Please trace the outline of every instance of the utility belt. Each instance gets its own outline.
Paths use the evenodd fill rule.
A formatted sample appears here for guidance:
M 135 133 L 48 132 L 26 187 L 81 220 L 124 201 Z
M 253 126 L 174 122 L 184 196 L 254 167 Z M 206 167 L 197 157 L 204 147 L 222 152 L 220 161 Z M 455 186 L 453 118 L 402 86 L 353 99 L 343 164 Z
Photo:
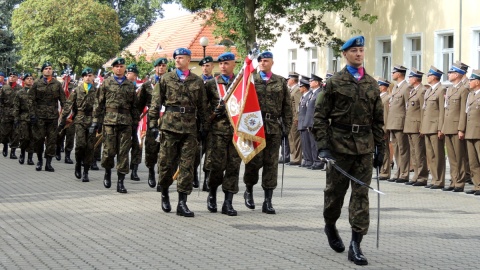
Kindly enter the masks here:
M 194 113 L 196 112 L 196 108 L 194 107 L 189 107 L 171 106 L 165 106 L 165 112 L 179 112 L 183 114 L 184 113 Z
M 92 116 L 92 111 L 78 111 L 76 114 L 78 115 L 91 116 Z
M 336 122 L 332 122 L 331 125 L 332 126 L 343 130 L 350 131 L 353 133 L 366 132 L 372 131 L 371 130 L 371 126 L 369 125 L 361 125 L 351 124 L 353 125 L 348 124 L 344 124 Z
M 107 112 L 115 113 L 126 114 L 130 114 L 130 111 L 126 109 L 120 108 L 108 108 L 107 106 L 106 111 Z
M 278 121 L 280 119 L 280 115 L 273 114 L 271 113 L 261 112 L 262 116 L 263 119 L 266 120 Z

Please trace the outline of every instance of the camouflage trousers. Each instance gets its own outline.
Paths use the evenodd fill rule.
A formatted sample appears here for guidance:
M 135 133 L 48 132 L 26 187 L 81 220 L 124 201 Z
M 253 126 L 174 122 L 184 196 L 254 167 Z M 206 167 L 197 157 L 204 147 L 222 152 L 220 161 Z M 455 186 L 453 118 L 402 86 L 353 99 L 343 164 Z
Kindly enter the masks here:
M 130 152 L 131 158 L 131 164 L 129 165 L 137 165 L 141 163 L 142 155 L 142 150 L 143 150 L 140 144 L 140 141 L 137 134 L 137 130 L 134 130 L 132 127 L 132 139 L 131 154 Z
M 94 154 L 94 147 L 96 140 L 95 134 L 89 134 L 89 130 L 90 124 L 84 124 L 78 123 L 74 125 L 76 141 L 75 148 L 75 159 L 76 163 L 83 161 L 84 167 L 89 167 L 92 162 Z
M 249 162 L 245 166 L 244 178 L 243 178 L 245 185 L 254 185 L 258 183 L 259 177 L 259 171 L 263 166 L 262 177 L 262 189 L 275 189 L 277 185 L 278 169 L 279 152 L 281 141 L 281 134 L 266 134 L 266 147 Z
M 33 153 L 34 151 L 34 145 L 32 133 L 32 129 L 31 125 L 29 121 L 20 121 L 16 131 L 18 135 L 19 144 L 21 149 L 23 149 L 28 153 Z
M 200 164 L 202 158 L 206 152 L 208 143 L 207 144 L 208 139 L 203 141 L 198 141 L 198 147 L 195 156 L 194 170 L 197 171 Z M 205 158 L 203 169 L 201 170 L 206 171 L 207 171 L 207 166 L 209 166 L 210 165 L 206 164 L 206 160 Z M 200 143 L 202 147 L 200 148 Z
M 103 153 L 101 165 L 102 167 L 110 169 L 114 167 L 115 163 L 114 159 L 117 155 L 117 164 L 116 168 L 118 173 L 125 174 L 129 174 L 129 153 L 131 148 L 132 140 L 132 127 L 128 125 L 103 125 L 103 135 L 104 139 L 103 144 Z
M 149 130 L 146 131 L 146 132 L 144 144 L 145 148 L 145 164 L 147 168 L 154 168 L 154 167 L 157 162 L 160 147 L 160 143 L 156 141 L 156 139 L 153 133 Z
M 232 141 L 232 135 L 213 134 L 209 134 L 208 139 L 208 145 L 205 160 L 208 161 L 208 168 L 210 172 L 209 183 L 210 188 L 216 188 L 221 185 L 224 192 L 227 191 L 235 194 L 238 193 L 239 188 L 238 187 L 241 159 Z
M 57 130 L 58 124 L 56 119 L 39 119 L 36 125 L 33 126 L 32 131 L 34 137 L 35 143 L 34 149 L 38 156 L 42 156 L 44 148 L 44 144 L 46 147 L 45 155 L 52 158 L 55 154 L 56 143 L 57 137 Z
M 341 210 L 344 202 L 344 198 L 351 182 L 352 188 L 349 205 L 349 220 L 352 230 L 365 235 L 368 231 L 370 219 L 369 214 L 369 200 L 368 193 L 369 189 L 354 182 L 349 179 L 332 167 L 327 173 L 326 182 L 326 187 L 324 191 L 324 211 L 323 213 L 326 224 L 335 224 L 341 214 Z M 370 185 L 372 177 L 372 154 L 358 155 L 352 155 L 333 153 L 337 165 L 353 176 L 365 183 Z
M 173 176 L 178 167 L 179 173 L 177 179 L 177 191 L 180 192 L 190 194 L 193 187 L 193 175 L 195 155 L 198 145 L 196 134 L 183 134 L 166 131 L 161 131 L 160 147 L 158 165 L 159 178 L 158 185 L 162 188 L 168 188 L 173 182 Z
M 18 148 L 19 144 L 19 140 L 17 134 L 17 132 L 14 127 L 14 122 L 12 121 L 2 121 L 0 127 L 0 139 L 1 143 L 5 144 L 9 144 L 11 148 Z
M 94 150 L 94 158 L 98 160 L 101 160 L 102 155 L 102 151 L 103 137 L 102 139 L 102 143 L 99 144 Z
M 57 134 L 57 146 L 59 147 L 65 143 L 64 148 L 66 152 L 71 152 L 74 148 L 75 143 L 74 143 L 76 131 L 76 128 L 74 124 L 72 124 L 67 128 L 62 131 L 62 132 Z

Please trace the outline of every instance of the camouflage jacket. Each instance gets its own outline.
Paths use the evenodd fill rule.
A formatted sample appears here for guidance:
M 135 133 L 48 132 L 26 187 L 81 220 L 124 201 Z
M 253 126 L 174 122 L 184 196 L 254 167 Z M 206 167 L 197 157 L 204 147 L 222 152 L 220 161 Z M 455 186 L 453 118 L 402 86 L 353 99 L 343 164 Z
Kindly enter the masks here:
M 53 78 L 48 83 L 44 78 L 40 78 L 34 81 L 32 88 L 28 91 L 29 97 L 29 110 L 30 116 L 35 116 L 40 119 L 57 120 L 59 116 L 58 101 L 63 108 L 66 101 L 65 93 L 59 81 Z
M 3 112 L 1 116 L 1 122 L 13 122 L 14 120 L 14 100 L 17 93 L 19 91 L 23 88 L 17 84 L 13 89 L 9 84 L 5 84 L 1 89 L 0 87 L 0 110 Z
M 198 118 L 203 127 L 208 127 L 207 118 L 207 102 L 203 80 L 198 76 L 190 72 L 189 76 L 182 82 L 176 72 L 170 72 L 163 75 L 160 82 L 156 85 L 152 95 L 152 102 L 148 113 L 149 119 L 149 127 L 158 127 L 162 130 L 186 134 L 196 134 L 199 129 L 196 118 Z M 162 117 L 160 125 L 158 125 L 159 113 L 162 104 L 166 109 Z M 169 111 L 169 109 L 178 109 L 192 111 L 183 113 L 178 111 Z
M 17 121 L 28 121 L 30 120 L 28 104 L 28 100 L 29 98 L 28 93 L 29 89 L 24 87 L 20 90 L 17 93 L 14 100 L 14 107 L 13 112 L 14 120 Z
M 142 84 L 140 88 L 137 92 L 137 98 L 138 98 L 137 102 L 138 102 L 137 106 L 140 116 L 143 112 L 143 110 L 145 106 L 150 107 L 151 105 L 152 96 L 153 88 L 151 81 L 147 81 Z
M 62 112 L 61 119 L 63 124 L 71 111 L 75 115 L 74 122 L 75 123 L 90 125 L 92 122 L 93 109 L 96 101 L 97 91 L 99 91 L 95 88 L 95 84 L 92 84 L 92 86 L 88 93 L 85 92 L 83 83 L 76 87 L 71 93 Z
M 234 130 L 229 120 L 228 114 L 226 113 L 222 116 L 218 117 L 217 118 L 213 112 L 218 105 L 220 98 L 215 79 L 210 79 L 205 84 L 206 92 L 208 103 L 208 111 L 207 116 L 211 118 L 209 130 L 213 133 L 218 134 L 233 135 Z M 216 78 L 219 85 L 223 85 L 225 92 L 229 88 L 233 81 L 233 79 L 227 84 L 221 76 L 217 76 Z
M 133 83 L 125 78 L 124 80 L 120 85 L 112 76 L 104 80 L 98 91 L 98 97 L 95 103 L 93 117 L 94 117 L 93 122 L 98 123 L 103 120 L 103 125 L 137 125 L 139 121 L 139 115 L 137 107 L 137 97 Z
M 366 74 L 358 81 L 351 75 L 345 67 L 328 80 L 323 94 L 317 98 L 315 109 L 313 130 L 317 143 L 317 149 L 328 149 L 333 152 L 352 155 L 373 153 L 376 144 L 380 147 L 379 150 L 383 152 L 384 148 L 383 129 L 384 122 L 383 115 L 383 107 L 379 89 L 377 82 L 370 75 Z M 359 125 L 363 126 L 361 130 L 357 132 L 340 128 L 333 125 L 336 124 L 341 124 L 345 126 Z
M 260 76 L 258 73 L 254 75 L 254 81 L 262 115 L 266 134 L 282 134 L 282 128 L 279 117 L 283 120 L 285 131 L 287 135 L 291 128 L 292 122 L 291 96 L 284 78 L 273 73 L 271 77 L 266 83 Z

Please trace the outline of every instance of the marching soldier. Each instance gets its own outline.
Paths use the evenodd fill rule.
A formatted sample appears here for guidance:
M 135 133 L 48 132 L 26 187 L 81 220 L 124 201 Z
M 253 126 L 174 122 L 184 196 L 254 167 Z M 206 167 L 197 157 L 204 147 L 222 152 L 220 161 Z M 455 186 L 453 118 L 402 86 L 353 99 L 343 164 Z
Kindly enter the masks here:
M 271 70 L 274 63 L 272 52 L 267 51 L 260 54 L 257 58 L 260 72 L 254 75 L 254 81 L 265 128 L 266 144 L 265 148 L 258 154 L 246 165 L 243 179 L 246 186 L 246 190 L 244 194 L 245 204 L 250 210 L 255 208 L 253 196 L 253 186 L 258 183 L 259 177 L 259 170 L 263 167 L 262 176 L 262 185 L 265 197 L 262 208 L 262 213 L 272 214 L 276 213 L 272 205 L 272 201 L 273 191 L 277 185 L 279 150 L 282 138 L 286 138 L 292 123 L 291 97 L 284 78 L 272 73 Z
M 163 75 L 160 82 L 153 93 L 151 106 L 148 113 L 150 122 L 149 126 L 154 135 L 161 131 L 159 158 L 158 164 L 159 176 L 157 188 L 162 194 L 162 211 L 170 212 L 169 188 L 173 181 L 173 176 L 178 166 L 177 189 L 179 196 L 177 208 L 177 215 L 188 217 L 194 217 L 194 213 L 189 210 L 187 204 L 187 197 L 192 191 L 195 155 L 198 147 L 197 134 L 199 128 L 196 120 L 198 116 L 203 127 L 207 127 L 206 112 L 207 100 L 203 80 L 188 69 L 191 58 L 191 52 L 184 48 L 179 48 L 174 51 L 173 57 L 175 61 L 176 70 Z M 161 119 L 161 123 L 158 125 L 159 111 L 163 104 L 166 110 Z M 203 130 L 201 136 L 204 140 L 208 134 L 207 130 Z
M 369 75 L 365 71 L 362 65 L 364 58 L 364 36 L 358 36 L 350 39 L 343 45 L 341 49 L 347 63 L 346 67 L 331 77 L 327 82 L 325 92 L 317 101 L 313 131 L 316 136 L 319 152 L 319 156 L 328 162 L 328 167 L 333 162 L 354 177 L 369 185 L 371 181 L 372 171 L 372 162 L 374 167 L 381 167 L 383 160 L 384 149 L 383 114 L 383 108 L 377 82 Z M 325 230 L 330 247 L 337 252 L 343 252 L 345 248 L 336 228 L 336 222 L 340 216 L 345 194 L 351 182 L 352 188 L 349 207 L 349 219 L 352 229 L 352 239 L 348 253 L 348 259 L 359 265 L 367 265 L 368 261 L 363 254 L 360 246 L 363 236 L 368 232 L 369 224 L 369 207 L 368 188 L 353 182 L 331 166 L 327 173 L 327 181 L 324 193 L 325 202 L 324 207 Z M 375 151 L 375 155 L 372 161 L 372 155 Z
M 425 139 L 420 133 L 420 131 L 424 101 L 424 97 L 426 90 L 422 83 L 422 78 L 424 73 L 421 72 L 415 68 L 412 68 L 408 78 L 408 82 L 411 87 L 409 92 L 407 93 L 406 104 L 406 115 L 404 128 L 403 132 L 408 135 L 411 155 L 413 159 L 413 166 L 414 174 L 411 180 L 405 183 L 407 185 L 419 186 L 426 185 L 428 178 L 428 170 L 426 156 Z
M 15 121 L 16 131 L 20 145 L 21 153 L 19 157 L 19 163 L 24 164 L 25 157 L 25 153 L 28 152 L 27 163 L 29 165 L 34 165 L 33 158 L 34 147 L 32 133 L 32 129 L 30 124 L 28 104 L 28 90 L 32 87 L 34 79 L 30 73 L 26 73 L 23 77 L 24 87 L 18 91 L 14 100 L 14 108 L 13 113 Z
M 136 107 L 137 103 L 137 99 L 134 84 L 125 77 L 125 58 L 117 58 L 112 63 L 114 75 L 104 80 L 103 84 L 99 89 L 98 99 L 94 109 L 92 126 L 89 131 L 93 135 L 99 126 L 99 120 L 103 119 L 103 126 L 104 146 L 101 165 L 105 168 L 104 187 L 111 188 L 111 170 L 115 164 L 114 159 L 117 155 L 117 164 L 116 166 L 118 178 L 117 187 L 117 192 L 122 193 L 127 193 L 124 183 L 125 175 L 129 173 L 129 154 L 132 142 L 132 136 L 136 136 L 136 132 L 139 119 L 138 111 Z
M 73 164 L 73 161 L 71 159 L 71 152 L 74 147 L 75 131 L 75 125 L 70 125 L 57 135 L 56 153 L 55 157 L 58 161 L 61 160 L 61 152 L 65 151 L 65 155 L 64 162 L 67 164 Z M 75 84 L 71 81 L 67 85 L 69 94 L 73 91 Z M 71 71 L 68 69 L 63 71 L 62 71 L 61 75 L 70 76 Z M 68 81 L 62 81 L 63 87 L 65 90 L 65 84 Z M 73 121 L 72 119 L 67 121 Z
M 444 103 L 445 89 L 441 84 L 440 80 L 443 74 L 443 72 L 439 70 L 432 65 L 427 76 L 427 81 L 430 86 L 426 91 L 424 99 L 422 118 L 420 133 L 425 136 L 425 140 L 427 161 L 432 177 L 431 184 L 427 185 L 424 183 L 418 185 L 433 189 L 440 189 L 444 187 L 445 177 L 445 160 L 444 135 L 442 132 L 443 122 L 444 124 L 445 108 Z
M 233 128 L 226 113 L 224 99 L 229 88 L 235 77 L 233 73 L 235 66 L 235 57 L 233 53 L 228 52 L 221 54 L 218 58 L 218 65 L 222 74 L 209 81 L 205 85 L 209 107 L 212 116 L 210 122 L 208 144 L 206 155 L 206 166 L 209 171 L 209 186 L 210 190 L 207 200 L 207 207 L 210 212 L 217 212 L 216 196 L 217 188 L 221 185 L 225 195 L 225 199 L 222 208 L 222 213 L 231 216 L 237 216 L 237 211 L 232 207 L 233 195 L 238 193 L 238 187 L 241 159 L 237 152 L 232 140 L 233 136 Z
M 299 82 L 299 73 L 292 73 L 294 74 L 289 74 L 289 78 L 287 82 L 287 86 L 289 87 L 291 99 L 291 104 L 293 119 L 293 123 L 289 133 L 288 140 L 289 147 L 290 153 L 290 161 L 289 165 L 301 165 L 302 159 L 302 151 L 300 133 L 298 130 L 298 113 L 300 101 L 302 94 L 299 88 L 298 82 Z
M 466 101 L 469 90 L 463 86 L 462 78 L 466 73 L 461 67 L 461 65 L 453 64 L 448 73 L 448 79 L 453 85 L 446 90 L 445 100 L 444 104 L 445 112 L 444 120 L 442 128 L 442 133 L 445 134 L 445 142 L 448 159 L 450 166 L 450 173 L 451 179 L 449 187 L 446 187 L 441 190 L 446 191 L 463 192 L 466 178 L 466 164 L 467 152 L 465 140 L 466 113 L 465 112 Z
M 10 144 L 11 151 L 10 152 L 10 159 L 17 159 L 15 152 L 18 146 L 19 142 L 17 134 L 15 130 L 13 109 L 14 107 L 14 100 L 17 94 L 22 88 L 21 86 L 17 84 L 18 76 L 17 72 L 9 72 L 8 84 L 3 85 L 0 89 L 0 111 L 4 112 L 1 115 L 0 138 L 0 142 L 4 144 L 3 151 L 3 155 L 5 158 L 8 154 L 8 144 Z
M 73 90 L 67 101 L 61 116 L 61 121 L 59 125 L 59 129 L 64 129 L 66 124 L 66 120 L 71 111 L 75 112 L 74 127 L 76 137 L 75 152 L 75 175 L 77 179 L 81 178 L 82 182 L 89 182 L 88 172 L 93 159 L 95 140 L 96 139 L 95 134 L 90 134 L 89 129 L 92 123 L 92 118 L 93 108 L 96 100 L 97 90 L 94 83 L 94 78 L 93 69 L 86 67 L 82 72 L 83 83 Z M 83 175 L 81 170 L 82 162 L 84 168 Z
M 305 168 L 311 167 L 313 163 L 313 159 L 309 141 L 310 139 L 309 131 L 307 129 L 306 121 L 305 121 L 307 109 L 307 102 L 313 92 L 309 91 L 310 85 L 309 81 L 302 78 L 299 83 L 299 89 L 302 94 L 299 104 L 298 113 L 298 122 L 297 129 L 300 133 L 301 139 L 302 154 L 303 160 L 299 167 L 307 167 Z
M 474 187 L 470 190 L 464 192 L 468 194 L 480 195 L 480 123 L 480 70 L 473 70 L 469 82 L 469 86 L 470 92 L 467 99 L 466 106 L 466 125 L 465 138 L 467 142 L 468 158 L 471 172 L 472 172 Z
M 51 161 L 55 153 L 59 112 L 58 107 L 58 102 L 62 108 L 66 102 L 65 92 L 63 91 L 61 83 L 52 76 L 53 74 L 52 64 L 50 62 L 46 62 L 41 66 L 42 77 L 36 80 L 33 84 L 32 88 L 28 91 L 29 97 L 29 107 L 30 121 L 33 126 L 32 131 L 35 138 L 35 152 L 37 153 L 38 161 L 36 167 L 36 171 L 41 171 L 43 164 L 43 157 L 44 143 L 46 146 L 46 158 L 45 171 L 54 172 L 54 169 L 51 165 Z
M 315 104 L 318 97 L 322 90 L 321 87 L 322 81 L 323 79 L 313 74 L 311 74 L 310 84 L 310 88 L 311 94 L 308 99 L 306 104 L 307 108 L 306 114 L 304 120 L 307 127 L 309 139 L 309 144 L 306 146 L 310 149 L 312 160 L 312 165 L 309 169 L 315 170 L 319 170 L 324 168 L 324 163 L 319 160 L 317 153 L 317 145 L 314 134 L 311 132 L 313 127 L 314 121 Z
M 404 183 L 409 182 L 410 158 L 410 149 L 408 137 L 403 131 L 405 122 L 407 95 L 411 89 L 406 80 L 405 81 L 406 68 L 400 65 L 394 65 L 392 72 L 392 79 L 397 82 L 396 86 L 394 87 L 390 96 L 388 118 L 386 123 L 386 128 L 392 137 L 395 159 L 398 169 L 394 177 L 388 180 L 389 182 Z
M 388 117 L 389 106 L 390 96 L 388 92 L 388 89 L 391 83 L 387 80 L 383 78 L 378 78 L 378 83 L 380 92 L 380 96 L 382 101 L 384 113 L 384 122 L 386 122 Z M 390 179 L 391 174 L 390 155 L 390 148 L 386 144 L 385 151 L 383 160 L 382 165 L 379 171 L 379 180 L 385 180 Z M 386 130 L 386 126 L 383 126 L 384 135 L 384 139 L 387 143 L 390 136 L 388 130 Z

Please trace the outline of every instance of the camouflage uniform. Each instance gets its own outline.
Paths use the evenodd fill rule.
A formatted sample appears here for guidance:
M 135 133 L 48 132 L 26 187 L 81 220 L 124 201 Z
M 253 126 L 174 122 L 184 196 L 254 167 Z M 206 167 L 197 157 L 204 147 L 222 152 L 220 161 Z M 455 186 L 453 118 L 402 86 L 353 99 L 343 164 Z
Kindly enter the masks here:
M 191 72 L 182 83 L 176 72 L 170 72 L 163 75 L 159 84 L 157 84 L 153 93 L 151 105 L 149 112 L 149 126 L 152 128 L 158 126 L 159 112 L 161 105 L 165 105 L 165 112 L 161 119 L 159 127 L 161 134 L 158 169 L 159 171 L 159 180 L 157 188 L 166 189 L 173 183 L 173 175 L 179 165 L 179 174 L 177 180 L 177 192 L 190 194 L 192 190 L 192 185 L 195 155 L 198 146 L 197 137 L 198 125 L 197 127 L 196 116 L 206 127 L 206 119 L 205 112 L 207 102 L 203 80 L 198 76 Z
M 383 108 L 377 81 L 366 73 L 358 82 L 345 68 L 337 73 L 327 81 L 324 93 L 317 99 L 314 117 L 314 124 L 313 129 L 319 150 L 330 150 L 337 165 L 353 176 L 369 185 L 372 177 L 372 154 L 377 144 L 382 154 L 384 149 Z M 350 180 L 333 168 L 327 171 L 327 180 L 324 192 L 324 218 L 327 225 L 334 225 L 340 215 L 345 195 L 350 184 Z M 369 209 L 368 188 L 352 182 L 352 193 L 349 208 L 349 220 L 353 230 L 363 235 L 367 233 L 369 225 Z
M 156 140 L 155 135 L 147 128 L 145 136 L 144 146 L 145 150 L 145 164 L 148 169 L 153 168 L 157 162 L 160 145 Z M 142 109 L 146 106 L 150 108 L 151 107 L 152 93 L 153 89 L 153 85 L 154 79 L 152 82 L 148 82 L 148 87 L 146 87 L 144 91 L 141 91 L 139 97 L 139 103 L 144 105 L 140 105 Z M 147 126 L 149 123 L 148 112 L 146 116 L 147 120 Z M 158 82 L 155 86 L 156 91 L 159 91 L 159 88 L 157 88 Z M 142 87 L 143 89 L 143 84 Z
M 74 145 L 75 133 L 75 127 L 76 126 L 72 125 L 63 130 L 63 132 L 59 133 L 57 136 L 57 148 L 61 148 L 62 145 L 64 145 L 64 150 L 69 159 L 70 152 L 73 150 L 75 143 Z M 71 96 L 72 91 L 74 87 L 74 83 L 70 82 L 69 85 L 68 90 Z
M 141 115 L 145 106 L 150 106 L 151 100 L 152 85 L 151 85 L 150 81 L 146 81 L 148 82 L 143 83 L 137 93 L 138 102 L 137 106 L 139 115 Z M 140 146 L 140 142 L 136 133 L 133 136 L 132 142 L 131 161 L 131 165 L 137 165 L 141 163 L 142 153 L 142 149 Z M 152 166 L 157 162 L 155 161 L 152 165 L 151 162 L 152 157 L 151 152 L 152 152 L 150 149 L 148 158 L 150 158 L 150 164 L 148 164 Z M 146 158 L 146 164 L 147 162 L 147 153 L 148 147 L 147 145 L 145 150 Z M 150 131 L 146 133 L 151 133 Z M 146 137 L 145 140 L 146 142 Z M 156 160 L 156 155 L 155 158 Z
M 15 85 L 13 89 L 9 84 L 5 84 L 0 90 L 0 105 L 2 113 L 1 119 L 0 134 L 0 143 L 7 144 L 9 143 L 11 148 L 17 148 L 19 143 L 19 139 L 15 130 L 14 125 L 14 116 L 13 112 L 14 106 L 14 100 L 18 91 L 19 91 L 23 88 L 19 85 Z
M 13 114 L 15 122 L 18 122 L 18 125 L 16 129 L 21 150 L 24 150 L 30 154 L 34 152 L 33 145 L 34 147 L 32 136 L 32 128 L 30 122 L 29 112 L 28 107 L 28 93 L 29 89 L 25 87 L 18 91 L 14 100 Z
M 46 157 L 53 157 L 55 154 L 55 149 L 57 136 L 56 131 L 58 123 L 59 114 L 58 101 L 63 108 L 66 100 L 65 93 L 60 82 L 53 77 L 48 83 L 46 77 L 36 79 L 32 87 L 28 92 L 29 96 L 29 104 L 30 118 L 35 117 L 38 119 L 37 124 L 33 126 L 32 131 L 35 138 L 35 147 L 39 160 L 42 155 L 44 142 L 46 146 Z
M 121 83 L 117 82 L 113 76 L 104 80 L 102 85 L 99 90 L 98 99 L 94 111 L 94 123 L 99 123 L 103 118 L 103 127 L 104 147 L 101 165 L 108 170 L 114 167 L 114 159 L 117 154 L 117 173 L 122 174 L 129 174 L 129 156 L 132 140 L 132 136 L 136 134 L 136 127 L 139 121 L 139 115 L 136 107 L 137 101 L 136 93 L 133 83 L 124 77 Z
M 272 190 L 276 188 L 277 184 L 278 169 L 279 151 L 282 138 L 282 126 L 280 120 L 282 120 L 285 132 L 288 133 L 292 124 L 292 116 L 290 92 L 283 77 L 273 74 L 268 82 L 264 82 L 258 73 L 254 75 L 254 80 L 264 124 L 266 139 L 266 147 L 247 164 L 246 163 L 243 181 L 248 186 L 252 186 L 258 183 L 259 177 L 259 169 L 263 167 L 262 178 L 262 186 L 264 190 Z

